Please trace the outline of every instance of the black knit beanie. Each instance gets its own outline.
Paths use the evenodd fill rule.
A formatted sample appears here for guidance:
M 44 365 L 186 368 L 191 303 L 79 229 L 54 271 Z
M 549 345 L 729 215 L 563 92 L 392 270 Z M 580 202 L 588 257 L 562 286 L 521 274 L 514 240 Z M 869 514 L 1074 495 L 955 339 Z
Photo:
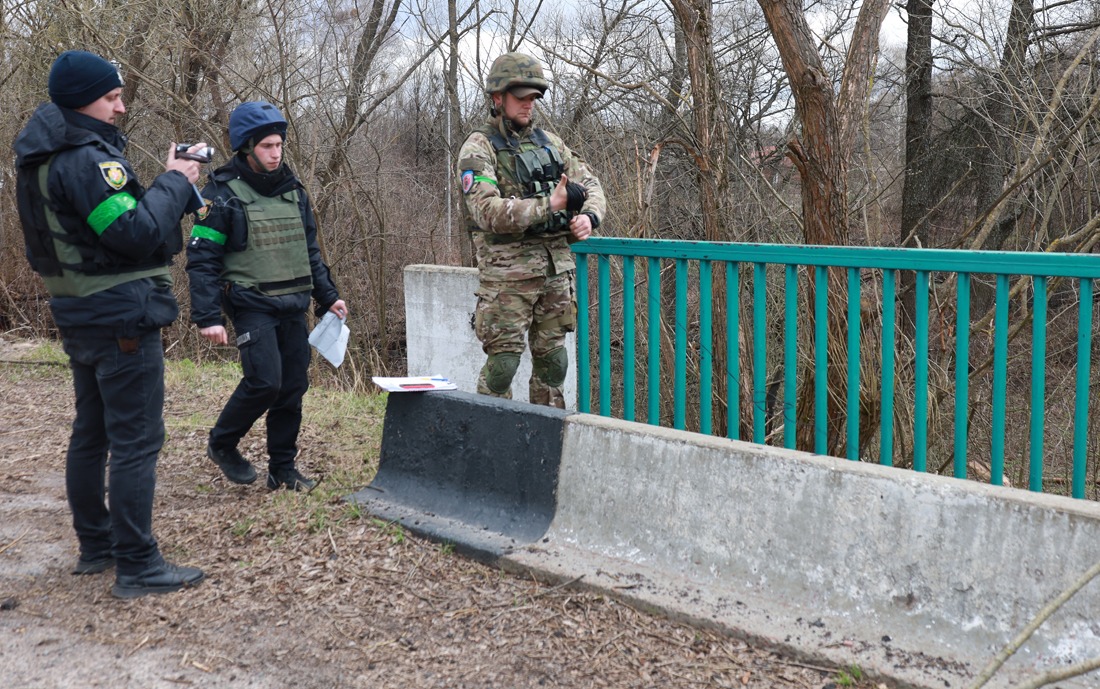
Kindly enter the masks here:
M 48 81 L 48 92 L 51 99 L 57 105 L 76 110 L 91 103 L 110 91 L 124 85 L 116 67 L 102 57 L 86 51 L 71 50 L 63 53 L 53 62 Z

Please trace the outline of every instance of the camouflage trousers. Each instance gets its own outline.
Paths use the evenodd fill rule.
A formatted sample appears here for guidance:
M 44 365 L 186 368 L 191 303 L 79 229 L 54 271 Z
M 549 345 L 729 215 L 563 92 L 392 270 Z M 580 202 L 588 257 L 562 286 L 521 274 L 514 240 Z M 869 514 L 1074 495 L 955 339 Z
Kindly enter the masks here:
M 566 334 L 575 330 L 576 312 L 573 271 L 557 275 L 519 280 L 497 281 L 481 280 L 477 293 L 478 299 L 475 315 L 475 332 L 487 355 L 506 353 L 521 354 L 529 343 L 534 366 L 529 383 L 529 399 L 532 403 L 564 408 L 564 398 L 561 385 L 552 385 L 539 376 L 540 362 L 554 358 L 555 350 L 564 349 Z M 488 360 L 479 373 L 477 391 L 481 393 L 511 399 L 511 388 L 499 394 L 490 390 L 486 380 L 489 366 Z

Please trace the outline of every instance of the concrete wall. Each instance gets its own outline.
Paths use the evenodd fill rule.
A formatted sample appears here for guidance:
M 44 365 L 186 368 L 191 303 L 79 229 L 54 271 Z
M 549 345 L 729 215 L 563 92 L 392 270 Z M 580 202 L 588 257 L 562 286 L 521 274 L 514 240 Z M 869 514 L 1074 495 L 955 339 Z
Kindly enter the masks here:
M 542 543 L 513 557 L 516 564 L 564 579 L 583 573 L 587 583 L 701 623 L 715 625 L 837 663 L 850 663 L 921 686 L 955 686 L 972 677 L 1049 602 L 1100 560 L 1100 504 L 1085 502 L 584 415 L 567 419 L 555 518 Z M 991 686 L 1012 687 L 1039 671 L 1100 656 L 1100 582 L 1093 582 L 1044 625 Z M 1099 686 L 1094 677 L 1075 686 Z
M 559 581 L 573 581 L 698 624 L 705 624 L 818 661 L 858 665 L 867 672 L 918 687 L 964 687 L 1040 609 L 1100 559 L 1100 504 L 772 448 L 577 413 L 565 417 L 552 521 L 488 554 L 497 564 Z M 1038 672 L 1100 656 L 1100 581 L 1080 591 L 1036 633 L 989 687 L 1012 687 Z M 430 419 L 463 415 L 470 398 L 429 393 L 400 403 L 435 463 L 460 462 L 462 476 L 471 476 L 470 462 L 479 462 L 456 433 Z M 478 396 L 479 415 L 499 405 L 504 420 L 533 406 Z M 546 465 L 546 445 L 532 444 L 529 472 Z M 433 535 L 423 526 L 425 515 L 413 510 L 400 518 L 409 528 Z M 356 495 L 402 504 L 401 496 L 367 489 Z M 423 452 L 393 453 L 387 461 L 401 463 Z M 1099 686 L 1091 676 L 1059 687 Z M 476 516 L 472 529 L 483 542 L 485 527 Z M 495 485 L 496 470 L 478 473 Z M 400 432 L 388 418 L 384 434 Z M 495 496 L 494 509 L 510 501 Z M 507 488 L 522 496 L 526 487 Z
M 476 304 L 477 269 L 431 265 L 409 265 L 404 270 L 408 374 L 414 376 L 439 374 L 447 377 L 463 391 L 476 392 L 477 376 L 486 358 L 473 331 L 473 315 Z M 576 409 L 576 386 L 575 335 L 569 334 L 565 345 L 570 357 L 570 367 L 563 390 L 567 408 Z M 531 373 L 530 352 L 525 350 L 512 387 L 513 399 L 526 402 L 528 398 L 528 383 Z

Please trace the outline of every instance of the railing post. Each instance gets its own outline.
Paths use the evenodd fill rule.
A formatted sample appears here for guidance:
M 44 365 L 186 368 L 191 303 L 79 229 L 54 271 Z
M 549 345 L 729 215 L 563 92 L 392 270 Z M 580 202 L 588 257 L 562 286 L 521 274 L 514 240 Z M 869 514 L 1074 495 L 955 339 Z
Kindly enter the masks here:
M 578 307 L 576 331 L 577 362 L 578 406 L 578 411 L 585 413 L 590 412 L 590 375 L 589 328 L 588 320 L 589 302 L 587 254 L 581 254 L 576 257 L 576 291 Z
M 633 421 L 635 417 L 635 357 L 636 353 L 635 330 L 635 268 L 633 256 L 622 256 L 623 292 L 623 341 L 623 400 L 624 420 Z
M 914 379 L 915 384 L 914 395 L 914 448 L 913 469 L 920 472 L 926 472 L 928 410 L 928 342 L 929 320 L 929 271 L 917 271 L 915 283 L 915 356 Z
M 796 409 L 797 393 L 796 389 L 797 379 L 797 346 L 798 292 L 797 265 L 787 264 L 784 273 L 784 361 L 783 365 L 784 381 L 783 408 L 783 427 L 784 447 L 794 449 L 796 445 Z
M 1030 436 L 1030 456 L 1029 489 L 1036 492 L 1042 492 L 1043 484 L 1043 456 L 1044 434 L 1045 394 L 1046 327 L 1047 311 L 1047 277 L 1034 277 L 1032 365 Z
M 727 379 L 727 438 L 740 439 L 740 390 L 741 376 L 739 342 L 740 332 L 740 265 L 732 261 L 726 261 L 726 301 L 727 305 L 726 338 L 728 370 Z
M 1075 401 L 1072 493 L 1073 498 L 1084 498 L 1087 460 L 1087 437 L 1089 398 L 1090 362 L 1092 334 L 1093 285 L 1092 279 L 1081 279 L 1078 324 L 1077 368 Z
M 814 360 L 815 378 L 814 401 L 814 453 L 824 454 L 828 451 L 827 444 L 828 437 L 827 424 L 828 376 L 827 359 L 828 347 L 828 267 L 818 266 L 814 268 L 815 280 L 815 298 L 814 309 L 815 315 Z
M 959 272 L 957 280 L 956 359 L 955 382 L 954 429 L 954 477 L 965 478 L 967 471 L 967 432 L 969 361 L 970 293 L 970 274 L 965 272 Z
M 599 402 L 600 415 L 605 416 L 610 415 L 611 405 L 611 382 L 610 321 L 610 261 L 608 256 L 600 255 L 597 262 L 598 272 L 598 288 L 599 298 L 598 321 L 600 365 L 599 370 L 600 387 Z
M 713 381 L 712 376 L 713 346 L 712 309 L 712 268 L 710 260 L 700 260 L 699 265 L 700 317 L 699 371 L 700 433 L 712 434 Z
M 882 351 L 881 356 L 882 362 L 881 403 L 882 411 L 880 423 L 881 448 L 880 453 L 880 465 L 892 466 L 893 445 L 895 350 L 896 329 L 895 322 L 896 298 L 896 279 L 895 270 L 883 270 Z
M 766 263 L 754 263 L 753 294 L 753 442 L 763 444 L 765 439 L 766 379 Z
M 652 425 L 659 425 L 660 421 L 659 405 L 660 397 L 660 324 L 661 320 L 660 297 L 660 258 L 648 258 L 648 296 L 647 305 L 649 322 L 648 329 L 648 336 L 649 340 L 647 356 L 648 370 L 648 407 L 647 422 Z
M 847 438 L 847 448 L 846 457 L 851 460 L 859 460 L 859 413 L 860 379 L 861 291 L 860 272 L 859 268 L 849 268 L 847 272 L 848 296 L 847 311 L 848 315 L 847 362 L 847 398 L 846 402 L 847 424 L 846 432 Z
M 674 418 L 673 427 L 681 430 L 685 428 L 686 390 L 687 320 L 687 281 L 688 265 L 686 260 L 678 258 L 675 262 L 675 291 L 674 352 Z
M 1008 329 L 1009 299 L 1009 275 L 997 275 L 994 325 L 994 349 L 991 439 L 991 483 L 995 485 L 1003 485 L 1005 450 Z

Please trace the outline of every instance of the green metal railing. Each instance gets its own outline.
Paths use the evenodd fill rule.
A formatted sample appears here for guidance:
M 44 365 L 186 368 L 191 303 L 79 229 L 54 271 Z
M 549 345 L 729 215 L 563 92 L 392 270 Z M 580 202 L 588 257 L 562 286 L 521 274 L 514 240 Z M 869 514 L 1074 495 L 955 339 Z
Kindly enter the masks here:
M 1047 310 L 1049 281 L 1055 278 L 1067 278 L 1078 292 L 1071 495 L 1085 498 L 1094 279 L 1100 278 L 1100 256 L 1070 254 L 691 242 L 663 240 L 595 238 L 572 245 L 577 256 L 578 342 L 578 409 L 591 413 L 592 383 L 589 312 L 595 308 L 597 330 L 599 415 L 611 416 L 612 389 L 622 386 L 621 418 L 636 421 L 636 259 L 643 259 L 647 285 L 646 422 L 660 424 L 662 395 L 669 396 L 661 367 L 662 269 L 674 270 L 671 426 L 684 429 L 687 404 L 689 345 L 688 296 L 697 296 L 697 321 L 690 324 L 697 337 L 698 427 L 700 433 L 713 434 L 715 270 L 724 270 L 725 333 L 726 425 L 727 436 L 738 440 L 742 423 L 740 393 L 742 374 L 739 353 L 741 282 L 751 267 L 752 395 L 751 441 L 765 442 L 767 343 L 768 266 L 783 266 L 782 297 L 771 300 L 782 305 L 783 445 L 794 448 L 797 424 L 794 406 L 798 382 L 799 268 L 813 269 L 813 380 L 826 381 L 828 361 L 827 343 L 829 268 L 846 276 L 847 331 L 846 346 L 845 457 L 859 459 L 861 291 L 865 277 L 881 275 L 881 399 L 879 425 L 880 463 L 890 464 L 894 455 L 895 381 L 896 374 L 898 270 L 912 273 L 914 324 L 912 361 L 913 391 L 913 469 L 927 471 L 929 355 L 929 297 L 931 280 L 956 279 L 954 360 L 967 365 L 955 365 L 953 475 L 965 479 L 967 471 L 972 275 L 995 276 L 991 401 L 990 482 L 1004 483 L 1010 285 L 1022 279 L 1031 281 L 1030 301 L 1032 318 L 1028 458 L 1028 488 L 1042 492 L 1047 362 Z M 612 256 L 621 272 L 621 356 L 621 381 L 612 381 Z M 827 450 L 827 388 L 822 383 L 813 389 L 813 449 L 821 455 Z M 596 294 L 592 299 L 588 256 L 596 258 Z M 697 291 L 689 291 L 690 275 L 698 276 Z

